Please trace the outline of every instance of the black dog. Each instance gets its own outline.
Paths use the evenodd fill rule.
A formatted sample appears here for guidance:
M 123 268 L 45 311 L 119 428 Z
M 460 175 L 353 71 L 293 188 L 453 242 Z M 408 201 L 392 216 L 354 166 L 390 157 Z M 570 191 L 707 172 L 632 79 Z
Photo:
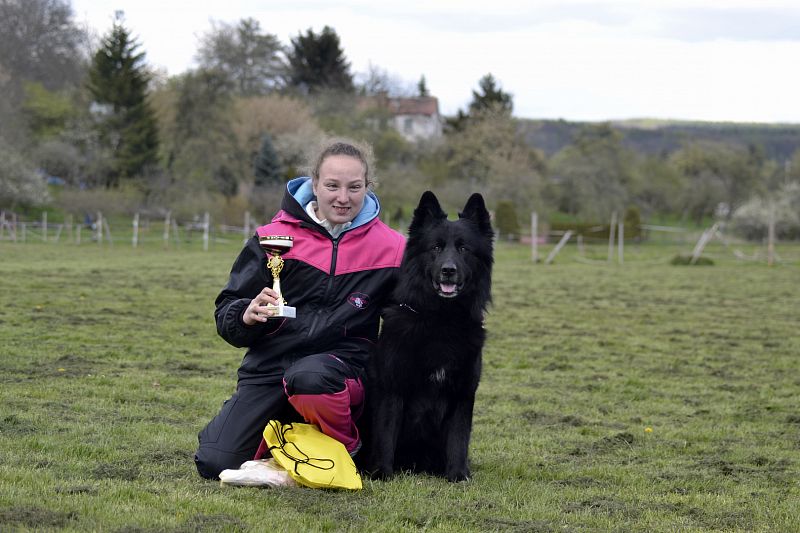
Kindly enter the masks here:
M 452 482 L 469 479 L 468 452 L 475 395 L 481 372 L 482 349 L 485 339 L 483 316 L 491 297 L 491 272 L 493 261 L 493 233 L 488 212 L 481 195 L 472 194 L 457 221 L 449 221 L 434 194 L 429 191 L 423 194 L 413 217 L 397 286 L 393 294 L 395 303 L 386 310 L 380 338 L 368 370 L 367 400 L 371 414 L 368 470 L 374 477 L 387 478 L 396 470 L 409 470 L 443 476 Z

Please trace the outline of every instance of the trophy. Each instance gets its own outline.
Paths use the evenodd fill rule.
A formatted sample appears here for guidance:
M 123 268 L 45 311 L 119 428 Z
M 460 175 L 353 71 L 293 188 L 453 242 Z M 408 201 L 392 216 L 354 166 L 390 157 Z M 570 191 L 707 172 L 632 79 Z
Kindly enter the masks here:
M 296 318 L 296 308 L 285 305 L 287 302 L 283 299 L 280 284 L 280 273 L 284 265 L 284 261 L 281 255 L 289 251 L 293 245 L 293 237 L 289 236 L 279 236 L 273 235 L 260 237 L 259 244 L 269 257 L 267 264 L 267 268 L 271 271 L 273 279 L 273 289 L 278 295 L 278 305 L 270 305 L 266 306 L 273 312 L 270 318 Z

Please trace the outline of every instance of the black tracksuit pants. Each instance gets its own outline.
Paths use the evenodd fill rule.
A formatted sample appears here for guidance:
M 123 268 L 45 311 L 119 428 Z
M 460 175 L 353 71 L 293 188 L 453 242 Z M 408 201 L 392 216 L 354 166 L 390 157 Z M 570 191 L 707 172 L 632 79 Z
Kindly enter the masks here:
M 317 425 L 326 434 L 342 442 L 350 453 L 357 451 L 361 444 L 356 422 L 363 408 L 364 392 L 359 373 L 332 353 L 304 356 L 285 371 L 283 382 L 259 384 L 240 383 L 232 397 L 224 402 L 221 410 L 198 435 L 199 446 L 195 456 L 196 467 L 202 477 L 216 479 L 222 470 L 239 468 L 241 464 L 253 458 L 261 441 L 264 428 L 270 420 L 276 419 L 282 422 L 303 421 Z

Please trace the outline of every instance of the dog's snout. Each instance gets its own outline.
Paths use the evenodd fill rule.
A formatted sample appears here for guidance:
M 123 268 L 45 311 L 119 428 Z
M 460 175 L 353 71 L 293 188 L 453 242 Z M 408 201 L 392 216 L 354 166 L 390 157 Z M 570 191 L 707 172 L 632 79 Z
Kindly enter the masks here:
M 441 270 L 441 274 L 446 277 L 451 277 L 455 276 L 457 272 L 457 268 L 454 262 L 448 261 L 442 265 Z

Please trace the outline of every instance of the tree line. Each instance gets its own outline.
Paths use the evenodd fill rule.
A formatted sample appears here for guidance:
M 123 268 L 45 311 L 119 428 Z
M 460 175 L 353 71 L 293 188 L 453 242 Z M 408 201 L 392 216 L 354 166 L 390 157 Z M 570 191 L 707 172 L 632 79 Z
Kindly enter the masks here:
M 715 215 L 738 223 L 754 236 L 771 216 L 778 216 L 784 236 L 799 234 L 800 150 L 782 162 L 767 155 L 757 141 L 747 145 L 695 140 L 689 135 L 677 148 L 650 154 L 630 148 L 620 129 L 610 124 L 582 124 L 552 153 L 531 140 L 530 122 L 513 116 L 513 98 L 490 73 L 478 80 L 467 106 L 445 121 L 445 135 L 435 142 L 409 142 L 392 127 L 389 109 L 371 104 L 370 96 L 429 97 L 424 74 L 415 85 L 398 79 L 373 64 L 364 73 L 353 73 L 334 28 L 302 30 L 285 45 L 252 18 L 215 23 L 200 37 L 196 57 L 197 67 L 170 77 L 148 67 L 144 43 L 140 43 L 120 12 L 98 42 L 76 24 L 69 0 L 0 0 L 0 190 L 0 205 L 17 209 L 46 204 L 79 215 L 100 206 L 125 211 L 173 212 L 186 217 L 208 210 L 219 220 L 237 221 L 246 209 L 263 218 L 275 211 L 285 181 L 302 173 L 306 155 L 327 133 L 365 139 L 373 143 L 378 163 L 378 191 L 389 219 L 404 220 L 422 190 L 433 188 L 446 204 L 459 205 L 470 191 L 482 191 L 492 209 L 504 210 L 505 233 L 516 233 L 514 219 L 525 219 L 532 210 L 548 217 L 585 222 L 607 220 L 610 213 L 633 209 L 645 216 L 666 215 L 699 221 Z

